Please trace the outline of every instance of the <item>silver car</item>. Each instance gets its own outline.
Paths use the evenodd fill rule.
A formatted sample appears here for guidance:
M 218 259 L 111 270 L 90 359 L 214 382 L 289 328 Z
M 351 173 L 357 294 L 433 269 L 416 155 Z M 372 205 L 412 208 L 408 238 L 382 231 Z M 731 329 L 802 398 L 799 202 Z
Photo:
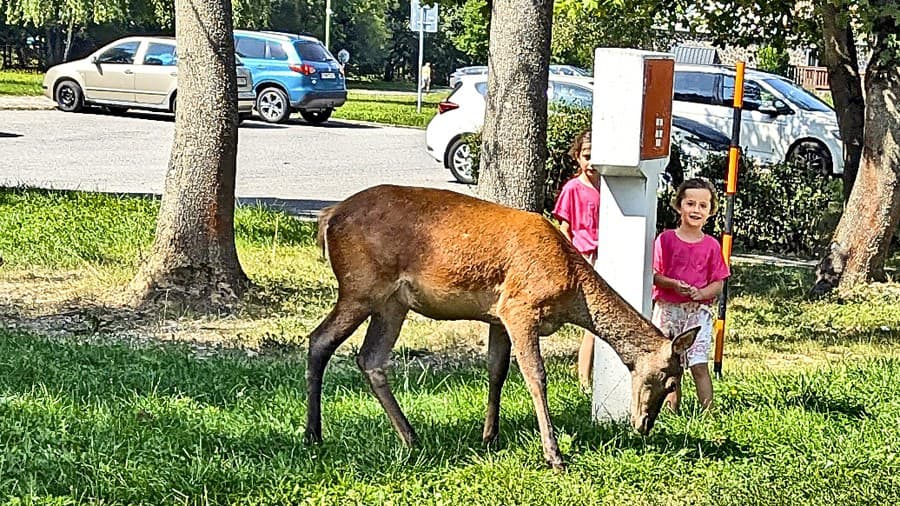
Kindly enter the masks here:
M 123 111 L 132 108 L 159 110 L 175 112 L 177 100 L 177 56 L 176 43 L 174 37 L 150 36 L 134 36 L 117 40 L 101 48 L 86 58 L 50 67 L 43 80 L 44 94 L 56 102 L 60 111 L 77 112 L 87 105 L 100 105 L 116 111 Z M 241 64 L 236 55 L 238 63 L 236 70 L 238 93 L 238 109 L 242 119 L 250 116 L 256 97 L 253 87 L 251 72 Z

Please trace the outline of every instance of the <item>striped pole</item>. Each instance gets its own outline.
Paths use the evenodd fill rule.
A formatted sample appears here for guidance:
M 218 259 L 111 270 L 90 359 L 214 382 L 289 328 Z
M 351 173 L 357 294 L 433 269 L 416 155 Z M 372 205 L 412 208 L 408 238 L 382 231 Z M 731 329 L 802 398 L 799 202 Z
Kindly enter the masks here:
M 722 250 L 725 263 L 730 267 L 733 240 L 732 236 L 733 228 L 734 197 L 736 192 L 737 182 L 737 177 L 740 155 L 740 132 L 743 101 L 745 64 L 742 60 L 736 63 L 736 70 L 733 105 L 733 121 L 726 186 L 726 203 L 725 228 L 722 240 Z M 726 279 L 719 299 L 718 316 L 714 326 L 715 335 L 714 370 L 716 377 L 720 378 L 722 374 L 722 365 L 727 309 L 728 287 L 728 279 Z

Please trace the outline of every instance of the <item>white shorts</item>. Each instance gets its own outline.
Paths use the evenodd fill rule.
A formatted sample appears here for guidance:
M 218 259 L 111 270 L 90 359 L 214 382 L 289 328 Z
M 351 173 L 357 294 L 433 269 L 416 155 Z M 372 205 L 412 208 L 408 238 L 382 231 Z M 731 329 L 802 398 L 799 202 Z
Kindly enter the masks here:
M 713 321 L 712 308 L 708 305 L 695 302 L 673 303 L 659 300 L 654 302 L 652 321 L 666 336 L 672 335 L 677 336 L 689 329 L 699 326 L 700 330 L 695 339 L 694 343 L 687 351 L 682 360 L 683 366 L 690 367 L 695 365 L 708 363 L 712 339 Z

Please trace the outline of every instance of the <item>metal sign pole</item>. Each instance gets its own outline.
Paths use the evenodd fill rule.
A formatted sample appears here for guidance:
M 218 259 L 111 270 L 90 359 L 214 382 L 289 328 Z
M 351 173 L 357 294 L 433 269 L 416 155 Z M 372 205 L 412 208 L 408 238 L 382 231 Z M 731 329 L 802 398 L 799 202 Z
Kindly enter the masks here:
M 330 22 L 332 10 L 331 9 L 331 0 L 326 0 L 326 9 L 325 14 L 326 12 L 325 33 L 325 48 L 330 50 Z
M 417 113 L 421 113 L 422 93 L 422 88 L 423 86 L 422 77 L 424 39 L 424 23 L 425 25 L 424 13 L 425 9 L 420 4 L 419 11 L 419 38 L 418 61 L 418 69 Z

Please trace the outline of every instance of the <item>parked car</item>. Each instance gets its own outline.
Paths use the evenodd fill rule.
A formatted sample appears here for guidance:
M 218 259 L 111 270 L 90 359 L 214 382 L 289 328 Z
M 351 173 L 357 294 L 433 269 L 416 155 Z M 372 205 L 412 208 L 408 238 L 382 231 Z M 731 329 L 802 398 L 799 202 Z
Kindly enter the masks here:
M 843 151 L 835 112 L 831 107 L 814 95 L 781 76 L 749 69 L 745 74 L 744 87 L 744 106 L 742 117 L 740 142 L 746 154 L 765 163 L 788 161 L 801 162 L 825 174 L 843 174 Z M 722 66 L 676 64 L 675 71 L 673 114 L 695 120 L 723 133 L 731 133 L 733 117 L 732 105 L 735 85 L 735 70 Z
M 583 68 L 571 65 L 551 64 L 549 67 L 549 73 L 551 74 L 573 76 L 588 77 L 592 77 L 592 73 L 589 71 Z
M 438 113 L 430 122 L 426 130 L 426 148 L 429 155 L 449 169 L 457 181 L 467 184 L 473 183 L 471 154 L 463 136 L 481 131 L 484 117 L 487 83 L 485 75 L 471 75 L 461 77 L 460 83 L 447 99 L 438 104 Z M 729 145 L 729 137 L 696 121 L 680 118 L 673 118 L 673 140 L 678 143 L 683 152 L 695 157 L 707 156 L 713 152 L 726 152 Z M 551 74 L 548 83 L 548 99 L 553 102 L 583 107 L 591 107 L 593 98 L 592 78 L 570 77 Z
M 152 36 L 133 36 L 117 40 L 102 47 L 87 57 L 51 67 L 44 76 L 42 93 L 56 102 L 60 111 L 77 112 L 90 105 L 99 105 L 115 111 L 124 111 L 131 108 L 169 111 L 174 113 L 177 102 L 177 53 L 175 39 L 171 37 Z M 237 59 L 238 110 L 243 119 L 250 116 L 256 98 L 251 71 Z
M 470 66 L 458 68 L 449 76 L 449 85 L 453 90 L 458 85 L 462 76 L 473 75 L 487 75 L 488 67 L 486 66 Z
M 309 36 L 267 31 L 234 30 L 235 49 L 247 67 L 254 73 L 256 97 L 256 112 L 265 122 L 280 123 L 286 121 L 292 112 L 298 111 L 307 122 L 319 124 L 327 120 L 335 109 L 346 103 L 347 91 L 343 67 L 319 40 Z

